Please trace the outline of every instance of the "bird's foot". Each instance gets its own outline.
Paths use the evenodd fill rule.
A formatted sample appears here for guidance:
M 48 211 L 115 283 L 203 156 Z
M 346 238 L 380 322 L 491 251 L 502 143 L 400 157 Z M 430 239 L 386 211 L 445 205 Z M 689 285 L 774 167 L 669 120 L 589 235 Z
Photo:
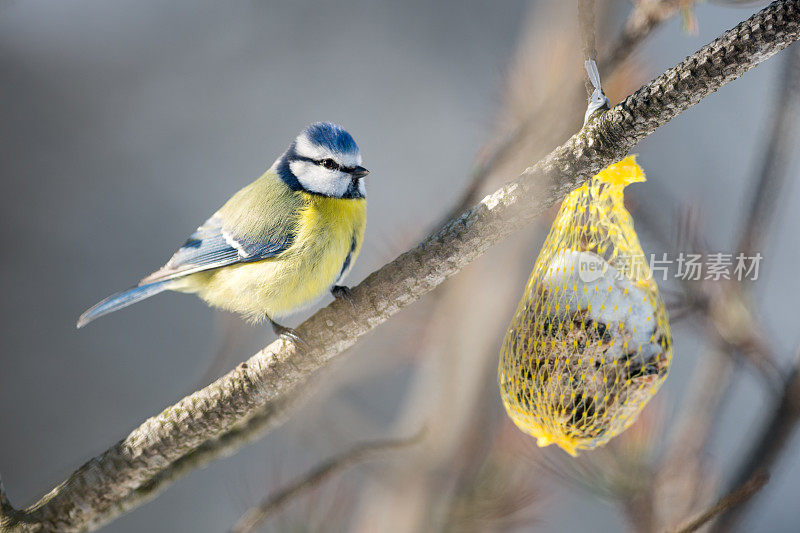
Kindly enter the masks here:
M 332 295 L 337 299 L 344 299 L 353 307 L 355 307 L 354 298 L 353 300 L 352 291 L 349 287 L 345 286 L 334 285 L 331 289 Z
M 275 333 L 277 335 L 293 342 L 297 345 L 307 348 L 308 344 L 304 341 L 294 329 L 279 324 L 270 318 L 270 322 Z

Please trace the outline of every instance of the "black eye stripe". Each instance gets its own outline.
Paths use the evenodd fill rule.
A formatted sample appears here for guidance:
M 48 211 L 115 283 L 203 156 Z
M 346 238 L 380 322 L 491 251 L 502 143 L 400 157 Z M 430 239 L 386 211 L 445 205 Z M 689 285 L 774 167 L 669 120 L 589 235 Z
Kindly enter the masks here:
M 355 167 L 348 167 L 342 166 L 337 163 L 329 158 L 324 159 L 320 160 L 298 155 L 297 155 L 292 159 L 296 160 L 310 162 L 319 166 L 327 168 L 324 163 L 330 160 L 335 165 L 334 169 L 347 173 L 352 173 L 355 169 Z

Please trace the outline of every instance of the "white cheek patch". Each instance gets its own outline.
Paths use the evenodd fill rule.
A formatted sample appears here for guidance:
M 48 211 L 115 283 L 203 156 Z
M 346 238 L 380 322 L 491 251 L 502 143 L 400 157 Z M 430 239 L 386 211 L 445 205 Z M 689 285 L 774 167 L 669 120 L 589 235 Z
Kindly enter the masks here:
M 290 164 L 290 169 L 305 190 L 324 195 L 334 197 L 342 197 L 346 192 L 350 183 L 350 176 L 342 172 L 336 171 L 332 171 L 318 165 L 304 161 L 292 161 Z

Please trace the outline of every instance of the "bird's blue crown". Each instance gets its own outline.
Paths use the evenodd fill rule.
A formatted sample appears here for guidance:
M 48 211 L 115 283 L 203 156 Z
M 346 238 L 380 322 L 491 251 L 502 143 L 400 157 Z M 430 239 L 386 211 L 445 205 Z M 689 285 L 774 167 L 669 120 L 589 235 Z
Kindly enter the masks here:
M 352 136 L 340 126 L 329 122 L 317 122 L 308 126 L 304 131 L 305 134 L 311 142 L 326 148 L 332 151 L 344 154 L 353 153 L 357 153 L 359 149 Z

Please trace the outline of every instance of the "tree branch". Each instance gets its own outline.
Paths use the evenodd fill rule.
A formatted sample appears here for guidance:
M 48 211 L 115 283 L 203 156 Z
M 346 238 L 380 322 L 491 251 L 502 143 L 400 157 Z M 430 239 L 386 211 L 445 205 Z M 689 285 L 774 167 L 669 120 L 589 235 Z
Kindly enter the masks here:
M 774 2 L 634 93 L 617 106 L 590 121 L 580 132 L 509 184 L 489 196 L 416 247 L 370 275 L 352 291 L 353 303 L 337 301 L 313 315 L 296 330 L 308 345 L 304 350 L 280 338 L 215 382 L 151 418 L 109 450 L 85 464 L 39 502 L 16 515 L 3 512 L 0 524 L 12 531 L 79 530 L 98 520 L 118 503 L 170 465 L 204 443 L 231 430 L 270 402 L 278 399 L 301 386 L 311 374 L 353 344 L 360 337 L 430 291 L 515 230 L 526 224 L 604 167 L 623 158 L 639 141 L 725 84 L 733 80 L 798 39 L 800 24 L 800 0 L 784 0 Z

